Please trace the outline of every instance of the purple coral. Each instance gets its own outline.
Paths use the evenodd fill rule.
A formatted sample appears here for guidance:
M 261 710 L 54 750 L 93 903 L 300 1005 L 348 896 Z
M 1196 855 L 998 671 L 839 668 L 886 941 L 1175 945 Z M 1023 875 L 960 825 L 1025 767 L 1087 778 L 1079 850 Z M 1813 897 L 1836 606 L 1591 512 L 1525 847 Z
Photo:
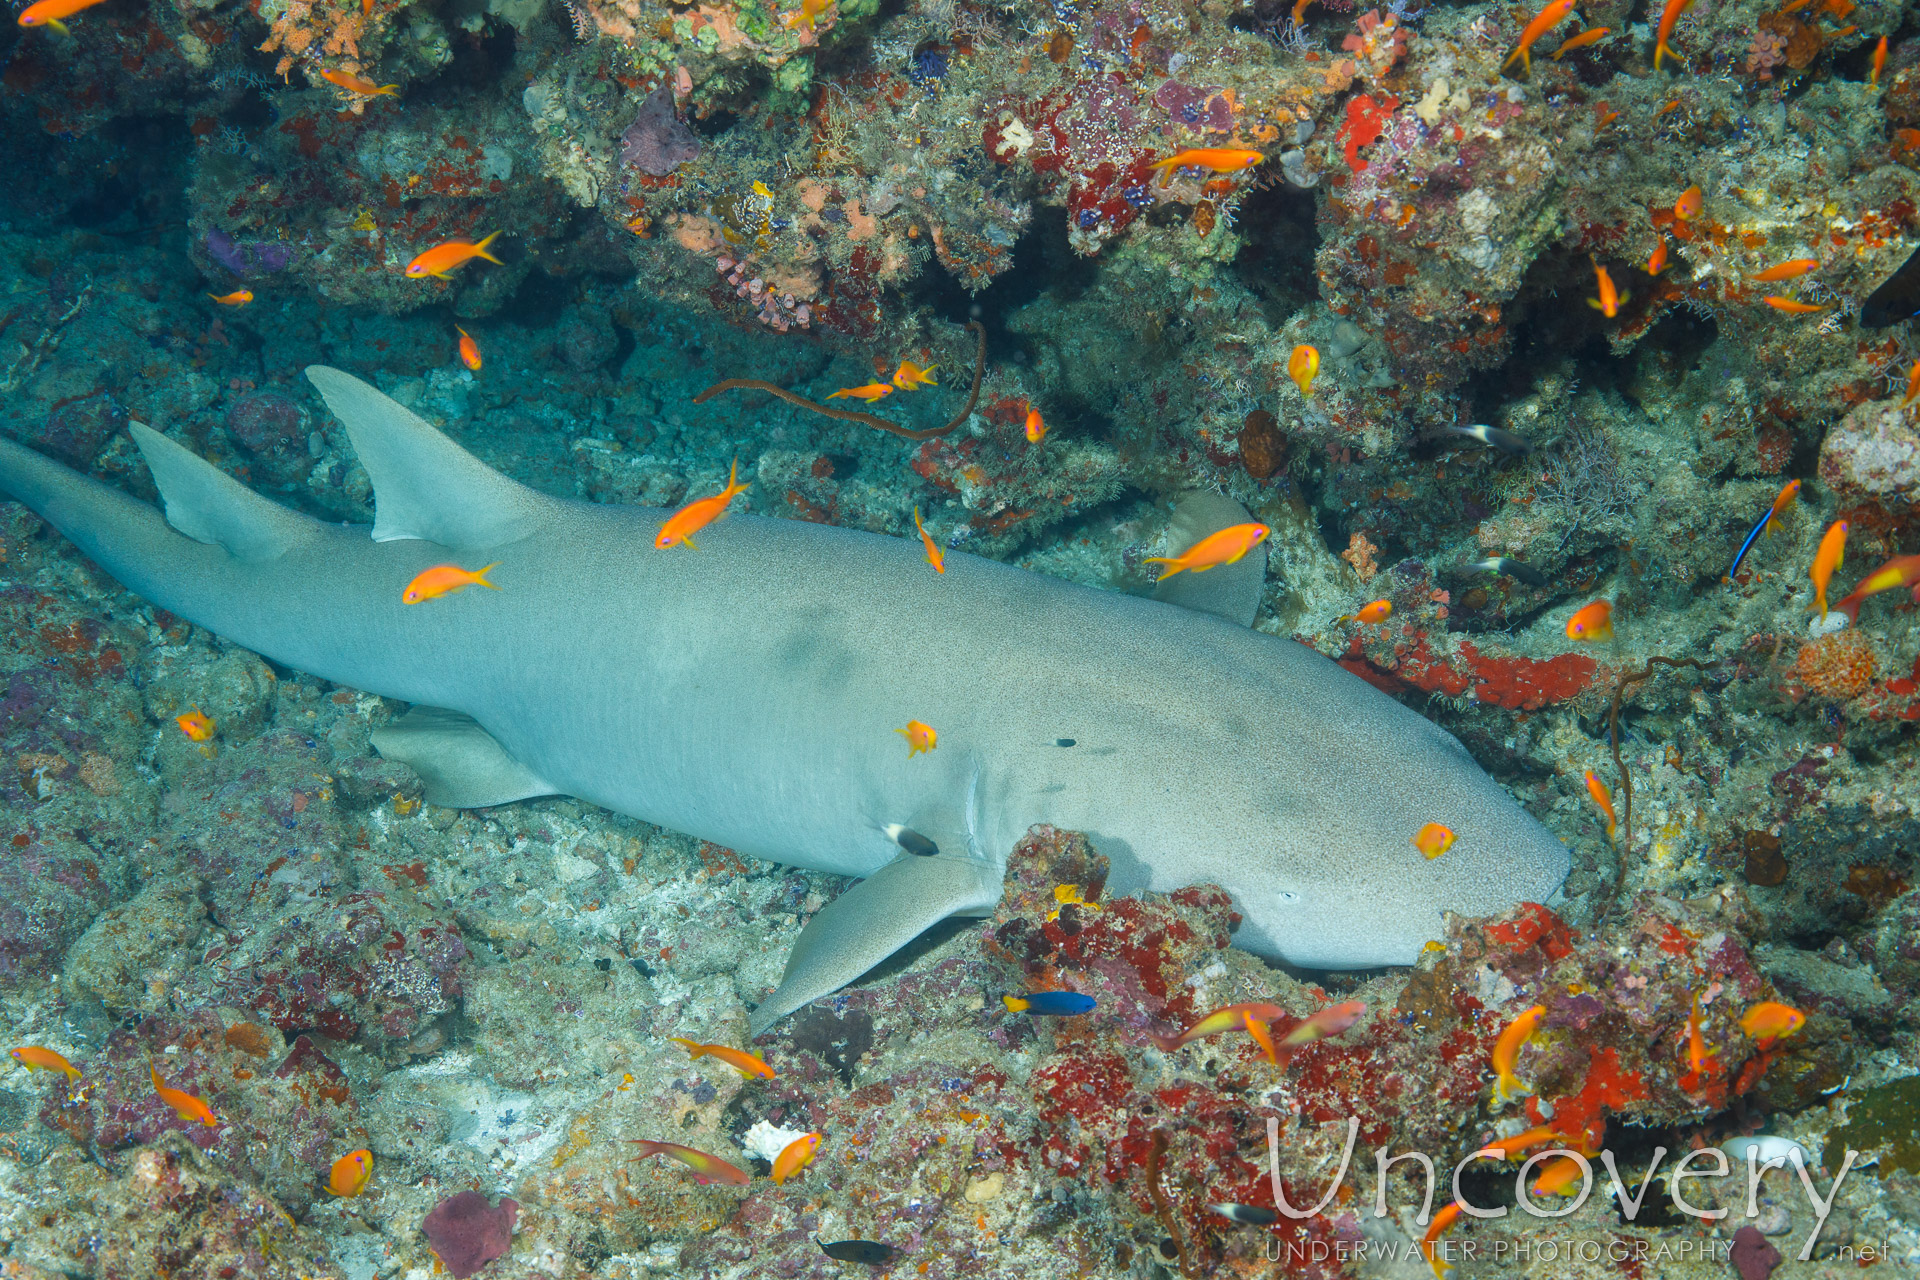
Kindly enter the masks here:
M 652 176 L 664 176 L 672 173 L 681 165 L 696 158 L 701 150 L 699 138 L 676 114 L 672 86 L 663 84 L 645 98 L 634 121 L 622 133 L 621 163 L 635 167 Z
M 1729 1258 L 1742 1280 L 1766 1280 L 1783 1259 L 1778 1251 L 1754 1225 L 1745 1225 L 1736 1230 L 1729 1252 Z
M 273 242 L 238 242 L 220 229 L 208 231 L 204 241 L 207 254 L 218 264 L 239 277 L 248 278 L 274 273 L 286 269 L 293 260 L 293 249 L 289 246 Z
M 425 1218 L 421 1226 L 433 1251 L 455 1280 L 464 1280 L 508 1252 L 519 1206 L 515 1200 L 503 1197 L 496 1207 L 484 1194 L 467 1190 L 440 1202 Z
M 1196 87 L 1169 79 L 1155 92 L 1153 99 L 1176 123 L 1194 131 L 1230 132 L 1233 127 L 1233 109 L 1228 93 L 1220 86 Z

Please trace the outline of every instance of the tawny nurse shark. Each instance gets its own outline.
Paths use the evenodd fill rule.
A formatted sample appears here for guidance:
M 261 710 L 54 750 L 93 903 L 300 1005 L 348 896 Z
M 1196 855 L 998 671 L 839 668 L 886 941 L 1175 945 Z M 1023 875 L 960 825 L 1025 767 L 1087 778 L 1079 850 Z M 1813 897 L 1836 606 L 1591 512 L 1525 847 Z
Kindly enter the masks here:
M 937 920 L 992 910 L 1011 847 L 1036 822 L 1085 832 L 1113 862 L 1113 893 L 1217 882 L 1245 917 L 1236 945 L 1304 966 L 1358 967 L 1411 962 L 1451 912 L 1482 916 L 1553 893 L 1569 867 L 1568 851 L 1477 766 L 1455 738 L 1309 649 L 1250 629 L 1265 572 L 1265 555 L 1168 581 L 1157 600 L 1094 590 L 958 552 L 934 575 L 914 542 L 794 521 L 735 516 L 704 530 L 697 550 L 651 546 L 667 512 L 549 498 L 498 474 L 370 385 L 332 368 L 307 373 L 346 428 L 376 492 L 373 528 L 326 523 L 271 503 L 153 429 L 132 427 L 165 504 L 160 510 L 10 442 L 0 442 L 0 488 L 32 508 L 133 591 L 180 616 L 288 667 L 414 705 L 373 737 L 378 750 L 417 769 L 433 802 L 462 808 L 567 794 L 770 861 L 864 878 L 812 919 L 796 942 L 780 985 L 752 1014 L 752 1032 L 858 977 Z M 485 589 L 409 607 L 401 590 L 421 569 L 447 561 L 497 564 Z M 1247 515 L 1229 499 L 1202 495 L 1179 509 L 1175 551 Z M 1450 826 L 1458 840 L 1431 861 L 1411 841 L 1429 821 Z M 912 718 L 936 728 L 938 748 L 914 757 L 898 732 Z

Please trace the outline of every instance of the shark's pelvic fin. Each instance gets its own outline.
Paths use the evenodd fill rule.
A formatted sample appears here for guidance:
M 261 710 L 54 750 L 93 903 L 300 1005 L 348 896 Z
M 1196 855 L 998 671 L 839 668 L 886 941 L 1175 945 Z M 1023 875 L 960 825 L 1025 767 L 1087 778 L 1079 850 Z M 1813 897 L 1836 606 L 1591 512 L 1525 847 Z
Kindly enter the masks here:
M 462 550 L 482 550 L 516 541 L 534 530 L 554 501 L 496 472 L 414 414 L 362 380 L 335 369 L 316 365 L 305 372 L 345 427 L 375 492 L 374 540 L 424 539 Z
M 812 918 L 796 940 L 779 986 L 751 1015 L 748 1034 L 756 1037 L 783 1016 L 850 983 L 931 926 L 948 917 L 986 914 L 998 903 L 1002 890 L 1002 869 L 964 856 L 917 856 L 899 857 L 845 892 Z
M 424 780 L 426 801 L 450 808 L 482 807 L 562 792 L 513 759 L 475 720 L 459 712 L 421 705 L 384 727 L 372 731 L 371 742 L 381 755 L 410 765 Z
M 1264 541 L 1232 565 L 1222 565 L 1199 573 L 1187 572 L 1163 580 L 1153 589 L 1153 599 L 1212 614 L 1247 627 L 1253 625 L 1264 584 L 1268 552 Z M 1222 494 L 1198 490 L 1181 499 L 1174 512 L 1168 534 L 1168 557 L 1178 557 L 1208 536 L 1235 525 L 1251 522 L 1252 517 L 1241 504 Z
M 319 522 L 261 497 L 212 464 L 140 422 L 129 423 L 130 433 L 144 456 L 164 504 L 166 520 L 173 529 L 201 543 L 221 546 L 240 561 L 257 562 L 274 559 L 321 526 Z

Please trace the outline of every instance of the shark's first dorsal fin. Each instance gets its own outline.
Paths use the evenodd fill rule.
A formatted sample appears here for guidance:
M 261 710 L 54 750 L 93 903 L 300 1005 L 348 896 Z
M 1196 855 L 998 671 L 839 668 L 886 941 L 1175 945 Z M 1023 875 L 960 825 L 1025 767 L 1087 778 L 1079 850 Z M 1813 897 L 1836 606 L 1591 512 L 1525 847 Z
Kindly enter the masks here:
M 1157 600 L 1216 615 L 1244 626 L 1253 625 L 1266 575 L 1267 549 L 1264 541 L 1232 565 L 1221 565 L 1200 573 L 1184 572 L 1162 580 L 1151 594 Z M 1252 517 L 1242 505 L 1223 494 L 1198 490 L 1182 498 L 1175 510 L 1167 534 L 1168 557 L 1178 557 L 1203 539 L 1230 526 L 1251 522 Z
M 373 540 L 423 539 L 464 550 L 481 550 L 515 541 L 531 532 L 552 500 L 496 472 L 426 422 L 367 383 L 337 369 L 315 365 L 305 372 L 344 426 L 374 488 L 376 513 Z
M 320 524 L 258 495 L 201 457 L 142 423 L 131 422 L 128 429 L 144 457 L 163 500 L 166 520 L 173 529 L 199 542 L 221 546 L 239 560 L 253 562 L 274 559 Z

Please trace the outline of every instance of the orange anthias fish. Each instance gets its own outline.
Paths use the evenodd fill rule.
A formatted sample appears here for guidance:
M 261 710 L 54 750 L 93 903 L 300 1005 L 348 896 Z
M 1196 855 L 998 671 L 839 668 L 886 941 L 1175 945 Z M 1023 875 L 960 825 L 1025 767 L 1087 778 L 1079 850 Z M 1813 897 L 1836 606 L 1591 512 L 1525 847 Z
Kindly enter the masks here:
M 1340 1034 L 1354 1025 L 1365 1012 L 1365 1003 L 1357 1001 L 1348 1001 L 1326 1007 L 1307 1017 L 1287 1032 L 1279 1043 L 1284 1054 L 1314 1042 Z
M 69 34 L 63 20 L 102 1 L 100 0 L 39 0 L 20 13 L 17 22 L 23 28 L 31 28 L 43 25 L 50 26 L 64 34 Z
M 1820 266 L 1818 259 L 1804 258 L 1785 261 L 1755 274 L 1751 278 L 1758 282 L 1770 283 L 1794 279 Z
M 1617 291 L 1608 271 L 1596 261 L 1592 264 L 1596 275 L 1598 298 L 1588 299 L 1588 305 L 1599 310 L 1609 319 L 1616 318 L 1625 296 Z
M 1879 40 L 1872 56 L 1869 85 L 1873 88 L 1877 88 L 1879 79 L 1884 69 L 1888 51 L 1888 37 L 1883 35 Z
M 1690 221 L 1701 216 L 1704 206 L 1704 199 L 1702 189 L 1696 185 L 1688 188 L 1676 201 L 1673 207 L 1675 217 L 1683 221 Z M 1669 10 L 1673 9 L 1670 2 Z
M 1169 567 L 1156 580 L 1162 581 L 1182 571 L 1203 572 L 1213 567 L 1234 564 L 1269 535 L 1269 527 L 1258 523 L 1244 523 L 1223 529 L 1201 540 L 1179 557 L 1148 557 L 1145 563 L 1159 563 Z
M 335 1197 L 350 1198 L 360 1195 L 369 1183 L 373 1165 L 372 1153 L 364 1148 L 349 1153 L 337 1160 L 331 1166 L 326 1189 Z
M 1461 1205 L 1456 1200 L 1433 1215 L 1421 1242 L 1422 1254 L 1434 1268 L 1436 1275 L 1441 1275 L 1452 1264 L 1444 1262 L 1438 1256 L 1436 1244 L 1438 1237 L 1453 1226 L 1461 1213 Z
M 1484 1144 L 1477 1153 L 1496 1152 L 1505 1160 L 1511 1160 L 1537 1147 L 1552 1142 L 1564 1141 L 1566 1136 L 1550 1125 L 1543 1125 L 1532 1128 L 1508 1138 L 1500 1139 Z
M 1658 275 L 1668 264 L 1668 249 L 1665 239 L 1662 238 L 1649 258 L 1645 271 L 1650 275 Z
M 64 1073 L 69 1080 L 78 1079 L 83 1074 L 59 1053 L 41 1046 L 22 1046 L 11 1050 L 9 1056 L 14 1060 L 30 1070 L 41 1070 Z
M 1048 430 L 1047 426 L 1038 410 L 1030 407 L 1025 419 L 1024 428 L 1026 438 L 1030 444 L 1038 444 L 1043 440 Z M 1920 370 L 1920 364 L 1915 367 Z
M 320 71 L 321 78 L 350 93 L 364 97 L 381 96 L 398 96 L 399 84 L 377 85 L 371 81 L 344 71 L 335 69 L 329 69 Z
M 1439 857 L 1450 849 L 1456 838 L 1454 832 L 1442 824 L 1428 821 L 1410 841 L 1430 861 Z
M 1368 603 L 1352 615 L 1343 615 L 1335 619 L 1336 623 L 1356 621 L 1366 625 L 1372 625 L 1385 621 L 1393 612 L 1392 602 L 1386 598 Z
M 1906 390 L 1902 405 L 1903 409 L 1911 406 L 1920 396 L 1920 360 L 1917 360 L 1910 371 Z
M 910 746 L 909 759 L 937 748 L 937 731 L 932 727 L 920 721 L 910 719 L 906 727 L 894 731 L 905 736 Z
M 255 296 L 252 291 L 242 288 L 223 296 L 207 294 L 208 297 L 220 305 L 237 308 L 242 307 L 252 302 Z
M 670 1041 L 684 1047 L 692 1059 L 696 1060 L 704 1056 L 712 1056 L 739 1071 L 743 1077 L 773 1079 L 776 1075 L 772 1068 L 756 1055 L 719 1044 L 704 1044 L 677 1037 L 667 1037 Z
M 1565 1193 L 1576 1183 L 1583 1182 L 1587 1174 L 1580 1162 L 1570 1157 L 1560 1157 L 1549 1164 L 1531 1187 L 1531 1192 L 1536 1195 Z
M 500 590 L 484 576 L 501 562 L 493 562 L 478 570 L 469 571 L 455 564 L 436 565 L 422 571 L 409 582 L 403 591 L 402 603 L 411 605 L 458 593 L 469 587 L 478 585 L 494 590 Z
M 750 485 L 737 483 L 737 458 L 731 466 L 728 482 L 720 493 L 690 503 L 675 511 L 662 526 L 652 545 L 657 549 L 667 549 L 681 543 L 697 550 L 690 537 L 724 513 L 734 496 L 744 491 Z
M 932 375 L 937 365 L 921 367 L 908 360 L 902 360 L 891 381 L 894 386 L 903 390 L 914 390 L 921 387 L 938 386 L 937 381 Z
M 217 1127 L 219 1122 L 207 1103 L 199 1097 L 181 1090 L 166 1086 L 155 1068 L 150 1067 L 151 1082 L 156 1094 L 184 1120 L 198 1122 L 208 1127 Z
M 1280 1059 L 1267 1022 L 1255 1017 L 1251 1014 L 1243 1014 L 1244 1028 L 1261 1050 L 1266 1059 L 1271 1063 L 1278 1063 Z
M 1546 1011 L 1544 1006 L 1536 1005 L 1519 1014 L 1500 1034 L 1491 1053 L 1491 1064 L 1496 1072 L 1494 1095 L 1496 1102 L 1504 1101 L 1526 1090 L 1514 1074 L 1514 1067 L 1519 1051 L 1535 1033 Z
M 892 384 L 875 382 L 858 387 L 840 389 L 831 393 L 827 398 L 858 398 L 872 403 L 893 393 L 895 388 Z
M 1791 298 L 1775 295 L 1767 295 L 1764 300 L 1767 305 L 1776 310 L 1788 314 L 1809 314 L 1816 313 L 1826 310 L 1824 306 L 1802 302 Z
M 1578 0 L 1550 0 L 1523 30 L 1517 44 L 1500 68 L 1504 73 L 1516 59 L 1522 62 L 1525 73 L 1530 75 L 1530 51 L 1533 43 L 1556 28 L 1573 13 Z
M 458 353 L 461 362 L 471 371 L 480 371 L 483 365 L 482 356 L 476 341 L 462 328 L 456 325 L 456 330 L 459 334 Z
M 921 538 L 927 560 L 937 573 L 944 574 L 944 553 L 922 524 L 919 511 L 916 506 L 913 513 L 915 526 Z
M 1810 570 L 1810 577 L 1815 587 L 1815 602 L 1811 609 L 1819 611 L 1823 623 L 1829 611 L 1826 598 L 1828 586 L 1833 572 L 1843 565 L 1845 543 L 1849 526 L 1847 521 L 1836 521 L 1823 535 Z
M 818 1132 L 809 1132 L 785 1146 L 773 1162 L 771 1176 L 777 1186 L 798 1173 L 813 1160 L 824 1135 Z
M 1857 585 L 1853 592 L 1833 606 L 1835 610 L 1845 612 L 1851 621 L 1857 625 L 1860 608 L 1865 599 L 1875 594 L 1900 587 L 1914 587 L 1920 583 L 1920 555 L 1909 555 L 1889 560 Z
M 1175 171 L 1184 168 L 1200 168 L 1223 174 L 1236 172 L 1262 162 L 1265 158 L 1262 152 L 1252 150 L 1225 148 L 1196 148 L 1182 150 L 1167 158 L 1156 163 L 1153 168 L 1161 172 L 1160 186 L 1169 185 Z
M 1613 636 L 1611 619 L 1613 610 L 1609 601 L 1601 600 L 1586 605 L 1571 616 L 1566 625 L 1565 632 L 1568 638 L 1577 641 L 1597 643 L 1611 640 Z
M 1194 1023 L 1178 1036 L 1168 1036 L 1150 1033 L 1155 1042 L 1163 1051 L 1170 1052 L 1195 1040 L 1247 1028 L 1250 1020 L 1264 1024 L 1287 1016 L 1286 1011 L 1279 1006 L 1267 1003 L 1246 1003 L 1227 1006 L 1209 1013 Z
M 1657 31 L 1654 65 L 1656 71 L 1660 70 L 1663 56 L 1670 54 L 1679 57 L 1669 44 L 1670 37 L 1679 18 L 1692 4 L 1694 0 L 1666 0 L 1661 16 Z
M 1688 1074 L 1697 1081 L 1715 1067 L 1718 1055 L 1709 1052 L 1702 1034 L 1699 999 L 1694 997 L 1687 1022 L 1686 1060 L 1689 1070 Z
M 1315 347 L 1303 344 L 1294 347 L 1287 365 L 1288 376 L 1296 383 L 1304 397 L 1311 397 L 1313 385 L 1320 368 L 1320 355 Z
M 816 20 L 830 8 L 831 0 L 803 0 L 800 9 L 782 20 L 784 25 L 790 28 L 798 28 L 804 26 L 810 33 L 814 28 Z
M 663 1155 L 678 1161 L 693 1170 L 697 1181 L 702 1185 L 717 1182 L 733 1185 L 748 1185 L 749 1177 L 744 1171 L 727 1162 L 707 1153 L 674 1143 L 645 1140 L 629 1140 L 643 1148 L 635 1158 Z
M 1586 785 L 1590 796 L 1606 819 L 1606 835 L 1610 842 L 1616 839 L 1617 821 L 1610 790 L 1605 782 L 1589 769 L 1584 775 Z
M 1806 1016 L 1800 1010 L 1778 1002 L 1766 1001 L 1754 1005 L 1739 1020 L 1743 1032 L 1763 1048 L 1777 1039 L 1795 1034 L 1805 1024 Z
M 405 268 L 405 274 L 411 278 L 425 277 L 448 278 L 451 272 L 478 257 L 500 265 L 500 260 L 488 252 L 489 247 L 503 233 L 497 231 L 488 235 L 477 243 L 466 239 L 454 239 L 428 249 L 416 256 Z
M 206 742 L 215 735 L 215 723 L 198 709 L 194 708 L 175 717 L 176 724 L 189 739 L 195 742 Z
M 1594 44 L 1611 34 L 1611 28 L 1597 27 L 1581 32 L 1567 39 L 1552 55 L 1553 60 L 1558 61 L 1566 54 Z

